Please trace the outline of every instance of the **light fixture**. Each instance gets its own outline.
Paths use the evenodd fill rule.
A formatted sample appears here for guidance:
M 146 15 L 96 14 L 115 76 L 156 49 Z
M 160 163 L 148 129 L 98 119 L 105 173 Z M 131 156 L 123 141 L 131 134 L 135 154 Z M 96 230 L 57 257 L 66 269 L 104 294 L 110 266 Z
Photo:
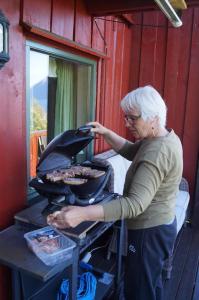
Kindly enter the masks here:
M 167 17 L 170 21 L 174 27 L 178 27 L 182 26 L 182 22 L 181 20 L 174 9 L 171 5 L 169 1 L 167 0 L 154 0 L 159 7 L 162 11 Z
M 0 9 L 0 70 L 4 65 L 5 63 L 9 61 L 10 57 L 9 56 L 9 23 L 8 19 L 4 16 L 3 12 Z

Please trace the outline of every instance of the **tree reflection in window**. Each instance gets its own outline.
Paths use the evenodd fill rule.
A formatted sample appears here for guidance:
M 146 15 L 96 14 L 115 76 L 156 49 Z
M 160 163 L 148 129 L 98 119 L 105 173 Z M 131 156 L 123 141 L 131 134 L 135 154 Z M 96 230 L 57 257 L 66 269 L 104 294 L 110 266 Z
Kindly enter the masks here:
M 67 60 L 60 58 L 54 57 L 50 55 L 33 50 L 30 50 L 30 88 L 29 92 L 30 96 L 30 176 L 32 177 L 36 176 L 36 167 L 39 158 L 48 143 L 58 134 L 67 130 L 76 128 L 84 124 L 89 121 L 91 110 L 90 102 L 91 96 L 91 67 L 89 64 L 85 64 L 75 61 Z M 78 159 L 82 160 L 86 160 L 86 151 L 81 152 Z

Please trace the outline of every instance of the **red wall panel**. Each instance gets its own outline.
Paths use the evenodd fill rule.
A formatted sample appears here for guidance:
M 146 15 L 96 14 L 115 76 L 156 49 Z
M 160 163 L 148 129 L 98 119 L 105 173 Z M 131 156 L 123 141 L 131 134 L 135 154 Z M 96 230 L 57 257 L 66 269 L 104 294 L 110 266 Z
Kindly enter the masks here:
M 164 85 L 164 97 L 166 101 L 166 103 L 169 109 L 168 112 L 167 122 L 169 127 L 171 127 L 175 126 L 175 120 L 176 106 L 178 102 L 177 95 L 176 90 L 177 92 L 177 84 L 179 80 L 179 66 L 180 58 L 181 50 L 180 52 L 181 47 L 180 30 L 182 29 L 177 30 L 172 27 L 168 29 L 167 43 L 166 56 L 165 76 Z
M 23 10 L 22 8 L 23 13 L 22 18 L 24 22 L 29 22 L 27 23 L 33 24 L 38 27 L 49 31 L 51 30 L 51 1 L 47 0 L 23 0 Z
M 199 145 L 199 128 L 198 123 L 199 107 L 197 104 L 199 96 L 198 74 L 199 66 L 199 59 L 198 36 L 199 32 L 198 19 L 198 8 L 191 8 L 184 12 L 183 17 L 183 26 L 175 30 L 171 25 L 161 13 L 147 12 L 134 14 L 134 18 L 136 25 L 132 29 L 132 42 L 133 56 L 131 77 L 131 87 L 134 88 L 147 84 L 151 84 L 160 91 L 164 98 L 168 107 L 168 126 L 174 128 L 183 143 L 184 153 L 184 175 L 188 180 L 190 185 L 191 197 L 194 193 L 195 180 Z
M 132 49 L 132 53 L 131 58 L 132 56 L 131 64 L 130 79 L 130 83 L 131 89 L 133 89 L 139 86 L 139 78 L 140 68 L 141 52 L 142 32 L 142 19 L 143 17 L 141 13 L 134 13 L 133 15 L 133 19 L 136 25 L 132 26 L 132 30 L 131 28 L 132 34 L 132 43 L 131 47 Z
M 158 20 L 158 13 L 156 12 L 145 12 L 143 15 L 143 23 L 142 34 L 141 55 L 140 65 L 139 80 L 139 85 L 142 86 L 150 84 L 154 86 L 155 72 L 156 49 L 157 41 L 157 28 L 154 26 L 157 24 Z M 146 23 L 148 26 L 144 26 Z M 152 52 L 155 55 L 151 55 Z
M 25 107 L 24 96 L 25 92 L 24 85 L 24 59 L 25 55 L 24 48 L 24 41 L 21 30 L 19 26 L 19 19 L 20 5 L 19 0 L 1 2 L 1 8 L 4 13 L 10 22 L 10 60 L 0 71 L 1 94 L 0 113 L 0 139 L 1 143 L 0 152 L 1 161 L 0 188 L 0 230 L 2 230 L 13 222 L 13 215 L 18 211 L 24 207 L 26 199 L 25 197 L 26 189 L 26 142 Z M 0 267 L 0 299 L 11 299 L 10 275 L 7 269 L 8 268 Z
M 118 132 L 119 127 L 117 122 L 118 118 L 118 114 L 120 109 L 119 105 L 120 97 L 121 82 L 120 78 L 122 69 L 121 68 L 122 59 L 123 53 L 123 42 L 121 34 L 122 27 L 123 26 L 119 23 L 114 22 L 112 27 L 113 39 L 113 53 L 112 51 L 113 59 L 111 69 L 111 78 L 112 82 L 111 87 L 111 96 L 109 100 L 108 98 L 106 102 L 107 108 L 107 112 L 109 111 L 110 113 L 109 115 L 108 112 L 106 118 L 109 123 L 109 127 L 111 126 L 113 130 L 117 131 Z
M 186 103 L 188 100 L 187 96 L 190 67 L 191 51 L 192 28 L 192 26 L 193 12 L 195 12 L 191 9 L 186 12 L 186 16 L 187 17 L 183 18 L 182 17 L 184 26 L 181 29 L 180 34 L 180 38 L 181 48 L 184 51 L 180 51 L 179 62 L 178 76 L 178 80 L 176 90 L 177 104 L 175 108 L 175 128 L 178 135 L 182 138 L 184 134 L 184 125 L 186 110 Z M 185 38 L 185 37 L 189 37 L 190 38 Z
M 92 48 L 93 48 L 102 52 L 106 52 L 106 48 L 105 31 L 105 21 L 98 18 L 93 18 L 92 21 Z
M 73 40 L 74 25 L 75 7 L 75 0 L 66 0 L 68 1 L 62 0 L 53 0 L 52 15 L 52 32 L 63 37 Z
M 123 72 L 125 71 L 124 69 L 124 65 L 123 65 L 125 53 L 124 44 L 124 39 L 125 25 L 120 23 L 117 23 L 117 38 L 115 48 L 116 49 L 115 56 L 115 67 L 113 79 L 113 92 L 112 105 L 111 103 L 112 109 L 112 113 L 110 117 L 112 123 L 112 127 L 118 134 L 122 134 L 122 126 L 120 126 L 121 122 L 123 122 L 122 117 L 123 119 L 123 115 L 120 106 L 120 101 L 123 95 L 122 90 Z
M 75 28 L 75 41 L 86 46 L 91 47 L 91 27 L 92 23 L 91 21 L 91 17 L 88 13 L 86 9 L 85 3 L 81 0 L 76 0 L 76 9 Z
M 131 69 L 132 71 L 131 65 L 133 60 L 132 59 L 132 40 L 131 42 L 132 35 L 132 31 L 130 27 L 124 26 L 124 32 L 123 55 L 123 68 L 121 82 L 121 98 L 122 98 L 130 91 L 130 87 Z M 119 133 L 123 136 L 128 136 L 126 137 L 131 138 L 131 135 L 126 135 L 129 134 L 125 126 L 125 121 L 123 115 L 123 114 L 120 109 L 120 119 L 119 121 L 120 125 L 120 129 Z
M 26 184 L 26 135 L 25 112 L 25 90 L 24 86 L 25 56 L 24 41 L 22 33 L 18 26 L 19 18 L 19 1 L 12 1 L 12 5 L 8 2 L 1 6 L 1 8 L 9 20 L 11 20 L 10 31 L 10 60 L 0 71 L 1 93 L 0 119 L 1 123 L 0 136 L 1 144 L 0 151 L 2 176 L 0 174 L 0 191 L 1 195 L 0 202 L 0 230 L 11 222 L 14 213 L 25 204 Z
M 157 22 L 156 24 L 158 25 L 156 29 L 156 44 L 155 48 L 156 54 L 154 62 L 155 68 L 154 66 L 155 72 L 153 80 L 153 83 L 157 90 L 163 95 L 164 95 L 164 87 L 165 71 L 166 59 L 165 61 L 166 54 L 167 34 L 167 21 L 163 14 L 158 14 L 157 18 Z
M 132 55 L 132 31 L 130 27 L 124 26 L 123 37 L 123 65 L 122 76 L 121 80 L 122 88 L 121 92 L 122 92 L 121 96 L 123 97 L 129 91 L 130 83 L 130 76 L 132 68 L 131 69 L 132 60 L 133 62 Z
M 111 119 L 113 106 L 112 107 L 113 89 L 114 89 L 113 84 L 113 80 L 115 65 L 115 51 L 116 35 L 117 33 L 114 24 L 111 22 L 107 21 L 106 26 L 106 36 L 105 34 L 107 44 L 108 46 L 107 53 L 109 58 L 104 62 L 103 67 L 103 74 L 102 80 L 104 92 L 103 97 L 100 101 L 101 105 L 100 106 L 101 110 L 100 111 L 100 120 L 103 124 L 109 128 L 111 128 L 111 123 L 112 123 Z M 103 139 L 101 139 L 101 147 L 99 150 L 99 152 L 109 149 L 109 146 L 105 143 Z M 109 17 L 109 20 L 111 20 L 111 17 Z M 101 87 L 97 87 L 102 88 L 102 84 Z
M 120 22 L 122 21 L 112 17 L 107 17 L 107 20 L 105 29 L 105 38 L 107 45 L 107 52 L 108 58 L 102 64 L 101 82 L 98 86 L 101 92 L 101 98 L 100 96 L 98 107 L 99 107 L 98 120 L 108 127 L 120 134 L 126 136 L 126 131 L 122 112 L 120 106 L 120 101 L 127 92 L 129 92 L 129 81 L 131 68 L 129 62 L 132 56 L 131 41 L 132 36 L 130 28 Z M 110 148 L 101 137 L 97 144 L 96 152 L 101 152 Z
M 199 111 L 199 106 L 198 102 L 199 96 L 199 86 L 198 82 L 199 76 L 199 42 L 198 44 L 199 36 L 199 8 L 194 9 L 192 33 L 190 37 L 190 46 L 191 50 L 190 61 L 189 78 L 187 88 L 187 96 L 185 117 L 184 126 L 183 144 L 184 150 L 184 169 L 185 175 L 189 180 L 191 187 L 191 191 L 193 191 L 195 182 L 196 174 L 196 170 L 198 158 L 199 150 L 199 125 L 198 121 Z

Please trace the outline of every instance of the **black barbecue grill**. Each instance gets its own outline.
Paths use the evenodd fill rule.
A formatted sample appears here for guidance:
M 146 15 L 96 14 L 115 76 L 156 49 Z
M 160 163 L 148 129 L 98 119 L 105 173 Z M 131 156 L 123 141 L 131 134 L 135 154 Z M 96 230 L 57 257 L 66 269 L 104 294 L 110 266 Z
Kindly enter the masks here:
M 46 179 L 46 175 L 54 171 L 69 169 L 73 166 L 78 166 L 75 162 L 75 156 L 91 142 L 94 138 L 90 130 L 92 126 L 83 126 L 75 130 L 69 130 L 64 132 L 53 139 L 47 146 L 41 157 L 37 166 L 37 177 L 31 180 L 30 185 L 32 187 L 41 195 L 47 198 L 49 203 L 48 207 L 46 209 L 47 212 L 55 209 L 59 206 L 63 206 L 67 204 L 84 206 L 87 205 L 100 202 L 103 198 L 103 193 L 111 174 L 111 170 L 109 166 L 105 166 L 102 164 L 90 161 L 86 161 L 80 164 L 79 166 L 86 167 L 105 172 L 102 176 L 95 178 L 88 178 L 86 183 L 78 185 L 70 185 L 61 181 L 57 182 L 52 182 Z

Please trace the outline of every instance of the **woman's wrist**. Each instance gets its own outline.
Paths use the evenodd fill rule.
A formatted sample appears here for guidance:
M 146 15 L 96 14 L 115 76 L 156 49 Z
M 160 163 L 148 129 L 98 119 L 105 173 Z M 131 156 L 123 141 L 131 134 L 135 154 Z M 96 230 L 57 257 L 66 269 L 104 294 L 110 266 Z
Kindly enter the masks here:
M 89 206 L 83 207 L 83 219 L 86 221 L 104 221 L 104 211 L 102 205 L 91 205 Z
M 104 132 L 102 134 L 104 138 L 108 138 L 111 134 L 111 130 L 105 127 L 104 128 Z

